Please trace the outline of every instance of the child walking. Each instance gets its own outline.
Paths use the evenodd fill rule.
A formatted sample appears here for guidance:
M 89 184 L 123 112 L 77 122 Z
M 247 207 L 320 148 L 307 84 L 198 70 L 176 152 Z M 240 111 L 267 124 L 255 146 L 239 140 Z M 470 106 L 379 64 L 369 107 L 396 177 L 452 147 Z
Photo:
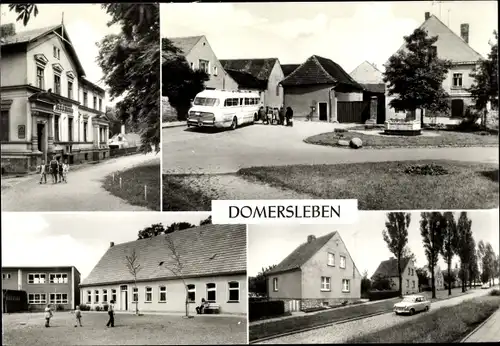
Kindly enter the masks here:
M 42 160 L 40 166 L 39 165 L 38 170 L 40 173 L 40 182 L 38 183 L 42 184 L 42 182 L 46 184 L 47 182 L 47 177 L 46 172 L 47 174 L 46 168 L 47 168 L 44 160 Z
M 63 180 L 66 184 L 67 182 L 67 177 L 69 170 L 69 165 L 66 160 L 65 160 L 62 166 L 63 174 Z
M 50 320 L 53 316 L 52 309 L 51 311 L 50 305 L 47 305 L 45 309 L 45 327 L 50 327 Z
M 63 172 L 63 164 L 61 159 L 61 162 L 58 162 L 58 168 L 59 182 L 61 182 L 62 183 L 64 179 Z
M 80 306 L 77 306 L 75 312 L 75 319 L 76 317 L 75 327 L 79 326 L 82 327 L 81 319 L 82 315 L 80 308 Z

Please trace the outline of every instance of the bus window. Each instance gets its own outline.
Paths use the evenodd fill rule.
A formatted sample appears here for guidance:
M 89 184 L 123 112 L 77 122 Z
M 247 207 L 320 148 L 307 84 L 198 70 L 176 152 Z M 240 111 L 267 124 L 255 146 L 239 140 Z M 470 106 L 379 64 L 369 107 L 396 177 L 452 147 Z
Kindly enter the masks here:
M 239 105 L 243 105 L 243 98 L 240 98 L 239 101 Z
M 238 98 L 233 98 L 229 99 L 226 99 L 224 103 L 225 108 L 226 107 L 237 106 L 239 102 Z
M 247 98 L 245 98 L 245 105 L 251 105 L 251 102 L 250 104 L 251 99 Z
M 215 98 L 196 97 L 193 102 L 193 105 L 208 106 L 217 106 L 219 102 L 219 100 Z

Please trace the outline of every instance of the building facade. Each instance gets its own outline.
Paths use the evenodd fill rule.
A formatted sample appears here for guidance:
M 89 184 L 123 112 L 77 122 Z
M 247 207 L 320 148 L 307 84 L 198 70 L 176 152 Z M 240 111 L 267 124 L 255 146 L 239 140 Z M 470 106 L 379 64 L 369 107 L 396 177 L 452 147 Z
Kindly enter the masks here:
M 443 272 L 440 267 L 437 264 L 434 270 L 434 285 L 436 289 L 437 290 L 441 290 L 445 289 L 445 283 L 444 279 Z M 428 277 L 428 286 L 432 288 L 432 276 L 431 271 L 428 266 L 424 266 L 423 268 L 426 273 Z
M 65 266 L 61 267 L 2 267 L 2 289 L 26 292 L 31 310 L 43 310 L 47 304 L 51 304 L 62 309 L 67 310 L 73 309 L 80 304 L 80 300 L 79 285 L 81 280 L 81 276 L 78 270 L 74 266 L 69 267 Z
M 109 248 L 86 279 L 81 284 L 81 301 L 93 307 L 107 305 L 111 299 L 116 302 L 115 309 L 123 311 L 135 311 L 136 307 L 141 311 L 184 312 L 187 296 L 189 313 L 196 313 L 195 308 L 200 305 L 202 297 L 212 304 L 217 304 L 221 314 L 247 314 L 246 242 L 246 227 L 242 225 L 205 225 L 168 234 L 116 245 L 112 242 Z M 136 280 L 126 265 L 127 261 L 126 256 L 133 256 L 134 253 L 137 258 L 137 262 L 142 268 L 137 274 Z M 175 260 L 175 253 L 183 254 L 180 261 Z
M 414 261 L 409 258 L 403 258 L 401 264 L 402 270 L 401 274 L 402 280 L 402 293 L 406 295 L 419 292 L 418 278 Z M 375 280 L 379 277 L 388 279 L 392 290 L 399 290 L 398 263 L 396 258 L 392 257 L 388 259 L 390 260 L 382 261 L 379 266 L 372 276 L 372 280 Z
M 304 309 L 325 306 L 330 306 L 345 302 L 355 302 L 361 298 L 361 276 L 338 232 L 334 232 L 317 238 L 313 235 L 308 236 L 307 242 L 298 247 L 279 264 L 266 274 L 268 289 L 268 295 L 270 299 L 286 301 L 287 310 Z
M 103 159 L 108 156 L 107 138 L 109 131 L 109 123 L 105 116 L 105 90 L 85 79 L 85 73 L 63 24 L 55 26 L 16 33 L 12 24 L 2 27 L 0 71 L 1 69 L 1 130 L 2 172 L 11 173 L 25 173 L 33 170 L 44 160 L 50 160 L 52 156 L 63 157 L 71 164 Z

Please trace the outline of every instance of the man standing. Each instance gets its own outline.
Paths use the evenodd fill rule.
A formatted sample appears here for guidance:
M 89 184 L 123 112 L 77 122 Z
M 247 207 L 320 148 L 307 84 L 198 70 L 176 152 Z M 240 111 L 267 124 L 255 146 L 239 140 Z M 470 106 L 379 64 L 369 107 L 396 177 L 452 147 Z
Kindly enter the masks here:
M 50 172 L 53 178 L 53 182 L 55 185 L 58 181 L 58 174 L 59 164 L 55 156 L 53 156 L 51 161 L 50 162 Z
M 109 305 L 108 307 L 108 311 L 109 319 L 106 326 L 109 327 L 114 327 L 114 300 L 111 300 Z
M 279 111 L 279 119 L 280 125 L 285 125 L 285 110 L 283 105 L 281 105 L 281 107 Z

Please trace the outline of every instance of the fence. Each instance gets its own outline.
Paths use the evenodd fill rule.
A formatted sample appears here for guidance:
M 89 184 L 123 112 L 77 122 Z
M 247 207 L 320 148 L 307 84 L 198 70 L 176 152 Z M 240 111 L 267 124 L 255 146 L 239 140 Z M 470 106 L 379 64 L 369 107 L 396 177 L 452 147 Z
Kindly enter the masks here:
M 368 101 L 338 101 L 337 104 L 337 119 L 339 123 L 363 123 L 370 118 L 370 105 Z
M 110 157 L 116 157 L 129 155 L 137 153 L 139 151 L 139 147 L 130 147 L 126 148 L 110 148 Z

